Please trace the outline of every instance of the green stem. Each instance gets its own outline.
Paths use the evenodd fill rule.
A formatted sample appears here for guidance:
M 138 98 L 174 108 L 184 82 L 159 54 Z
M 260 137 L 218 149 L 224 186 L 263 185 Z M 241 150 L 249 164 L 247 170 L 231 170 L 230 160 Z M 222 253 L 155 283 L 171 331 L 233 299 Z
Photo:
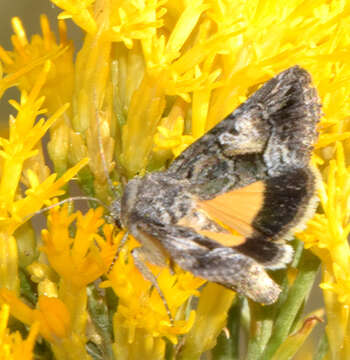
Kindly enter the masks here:
M 249 340 L 247 350 L 246 359 L 252 360 L 259 359 L 261 354 L 270 338 L 272 332 L 275 314 L 275 306 L 262 306 L 259 304 L 250 301 L 251 322 Z
M 100 335 L 102 340 L 98 347 L 102 355 L 102 358 L 107 360 L 110 359 L 114 359 L 112 347 L 112 337 L 111 339 L 112 330 L 111 325 L 109 319 L 108 308 L 105 303 L 104 299 L 99 293 L 94 284 L 87 287 L 88 297 L 88 307 L 91 318 L 99 335 Z
M 324 331 L 323 335 L 318 344 L 318 347 L 316 352 L 313 358 L 313 360 L 320 360 L 324 359 L 329 347 L 327 335 L 325 331 Z
M 241 301 L 237 295 L 235 302 L 229 311 L 228 316 L 227 325 L 226 327 L 228 331 L 229 337 L 223 332 L 221 332 L 217 340 L 217 344 L 213 350 L 212 354 L 213 358 L 217 360 L 239 360 L 240 321 Z
M 227 314 L 235 297 L 235 293 L 232 291 L 214 283 L 208 283 L 203 289 L 199 300 L 196 315 L 196 319 L 194 324 L 190 331 L 186 336 L 184 345 L 180 350 L 177 357 L 178 360 L 193 360 L 201 358 L 201 354 L 212 349 L 216 344 L 216 339 L 226 324 Z
M 259 359 L 265 348 L 267 343 L 269 340 L 272 333 L 274 323 L 277 312 L 281 304 L 283 304 L 288 296 L 288 283 L 286 275 L 286 270 L 275 271 L 271 276 L 275 282 L 279 284 L 282 291 L 278 300 L 278 302 L 270 306 L 261 305 L 253 302 L 249 302 L 250 314 L 250 327 L 248 344 L 247 349 L 246 359 L 252 360 Z
M 314 282 L 320 263 L 319 259 L 310 252 L 304 250 L 298 268 L 298 274 L 288 293 L 288 296 L 285 302 L 280 306 L 279 313 L 274 326 L 272 335 L 260 359 L 263 360 L 270 360 L 278 348 L 288 335 L 295 321 L 295 317 L 298 315 L 299 311 L 310 291 Z

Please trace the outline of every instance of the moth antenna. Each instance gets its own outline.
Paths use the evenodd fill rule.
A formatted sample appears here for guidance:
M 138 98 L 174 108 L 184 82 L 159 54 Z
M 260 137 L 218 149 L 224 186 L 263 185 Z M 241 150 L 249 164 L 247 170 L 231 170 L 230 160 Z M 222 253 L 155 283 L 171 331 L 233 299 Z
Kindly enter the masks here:
M 71 197 L 60 201 L 56 203 L 39 210 L 35 212 L 30 215 L 28 215 L 26 219 L 28 219 L 34 216 L 44 213 L 53 208 L 61 205 L 68 202 L 77 201 L 81 200 L 94 201 L 98 203 L 106 209 L 109 210 L 109 207 L 105 204 L 99 199 L 93 197 L 85 196 L 74 196 L 76 197 Z

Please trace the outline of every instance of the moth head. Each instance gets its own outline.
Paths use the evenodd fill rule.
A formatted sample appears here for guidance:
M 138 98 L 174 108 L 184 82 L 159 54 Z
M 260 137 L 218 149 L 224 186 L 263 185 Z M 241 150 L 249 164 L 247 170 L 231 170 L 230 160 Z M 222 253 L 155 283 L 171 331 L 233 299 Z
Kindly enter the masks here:
M 141 178 L 136 177 L 129 181 L 125 187 L 123 195 L 121 201 L 119 211 L 121 223 L 125 228 L 129 228 L 130 224 L 132 221 L 132 212 L 135 206 L 138 199 L 138 194 L 143 182 Z

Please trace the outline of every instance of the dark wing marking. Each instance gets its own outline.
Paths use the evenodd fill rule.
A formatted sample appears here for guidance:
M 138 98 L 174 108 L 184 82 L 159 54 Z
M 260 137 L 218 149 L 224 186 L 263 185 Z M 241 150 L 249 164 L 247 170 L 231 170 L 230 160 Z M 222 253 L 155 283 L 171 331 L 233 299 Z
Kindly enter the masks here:
M 303 168 L 290 169 L 281 175 L 267 179 L 265 182 L 266 187 L 263 206 L 256 216 L 252 224 L 253 228 L 256 230 L 254 234 L 247 238 L 245 242 L 236 247 L 237 250 L 253 258 L 266 267 L 273 268 L 279 268 L 290 261 L 292 254 L 285 246 L 276 248 L 276 242 L 290 237 L 292 233 L 302 229 L 314 213 L 318 201 L 316 194 L 317 181 L 318 175 L 310 168 L 307 167 Z
M 195 193 L 205 198 L 210 198 L 215 195 L 271 176 L 275 176 L 292 167 L 303 167 L 308 165 L 313 144 L 317 137 L 316 125 L 320 116 L 320 106 L 316 91 L 312 86 L 310 75 L 298 66 L 294 66 L 281 73 L 267 82 L 244 103 L 211 130 L 185 150 L 171 165 L 167 171 L 169 175 L 179 179 L 187 179 L 193 184 Z
M 280 288 L 267 274 L 262 266 L 249 257 L 234 250 L 234 248 L 226 247 L 217 247 L 215 243 L 192 230 L 184 227 L 165 224 L 157 224 L 148 222 L 144 222 L 140 220 L 135 225 L 139 234 L 154 238 L 154 241 L 159 241 L 168 253 L 171 259 L 182 268 L 200 277 L 220 284 L 245 295 L 257 302 L 267 304 L 271 304 L 276 301 L 280 293 Z
M 235 250 L 253 258 L 258 262 L 266 267 L 273 268 L 283 267 L 291 260 L 293 252 L 289 246 L 282 243 L 275 243 L 287 237 L 298 227 L 302 227 L 314 212 L 317 202 L 315 194 L 316 182 L 316 176 L 309 167 L 291 169 L 278 176 L 269 178 L 262 182 L 257 182 L 247 186 L 218 196 L 210 200 L 198 201 L 198 208 L 204 210 L 209 217 L 237 231 L 245 237 L 237 246 L 233 245 Z M 196 230 L 227 247 L 229 243 L 220 241 L 220 235 L 206 233 Z
M 264 204 L 256 216 L 253 222 L 253 227 L 259 232 L 273 240 L 277 240 L 293 232 L 303 224 L 313 215 L 317 202 L 316 191 L 318 174 L 310 167 L 289 169 L 279 176 L 269 178 L 265 180 Z

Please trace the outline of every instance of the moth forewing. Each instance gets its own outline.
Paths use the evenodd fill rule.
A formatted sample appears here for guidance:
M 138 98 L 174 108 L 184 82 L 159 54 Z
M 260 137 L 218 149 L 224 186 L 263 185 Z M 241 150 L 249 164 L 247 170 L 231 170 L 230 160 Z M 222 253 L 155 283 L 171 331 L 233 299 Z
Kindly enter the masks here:
M 312 86 L 310 75 L 297 65 L 284 71 L 267 82 L 244 103 L 211 130 L 185 150 L 170 166 L 167 171 L 151 173 L 142 178 L 137 178 L 127 183 L 121 204 L 121 222 L 151 253 L 155 241 L 162 255 L 167 256 L 181 267 L 196 275 L 238 291 L 258 302 L 269 304 L 277 300 L 280 291 L 278 285 L 273 282 L 263 268 L 282 268 L 292 259 L 293 249 L 284 242 L 292 229 L 303 225 L 315 206 L 315 175 L 309 164 L 313 145 L 317 138 L 316 127 L 320 117 L 320 105 L 316 91 Z M 239 236 L 230 233 L 230 228 L 238 231 Z M 152 247 L 146 239 L 152 239 Z

